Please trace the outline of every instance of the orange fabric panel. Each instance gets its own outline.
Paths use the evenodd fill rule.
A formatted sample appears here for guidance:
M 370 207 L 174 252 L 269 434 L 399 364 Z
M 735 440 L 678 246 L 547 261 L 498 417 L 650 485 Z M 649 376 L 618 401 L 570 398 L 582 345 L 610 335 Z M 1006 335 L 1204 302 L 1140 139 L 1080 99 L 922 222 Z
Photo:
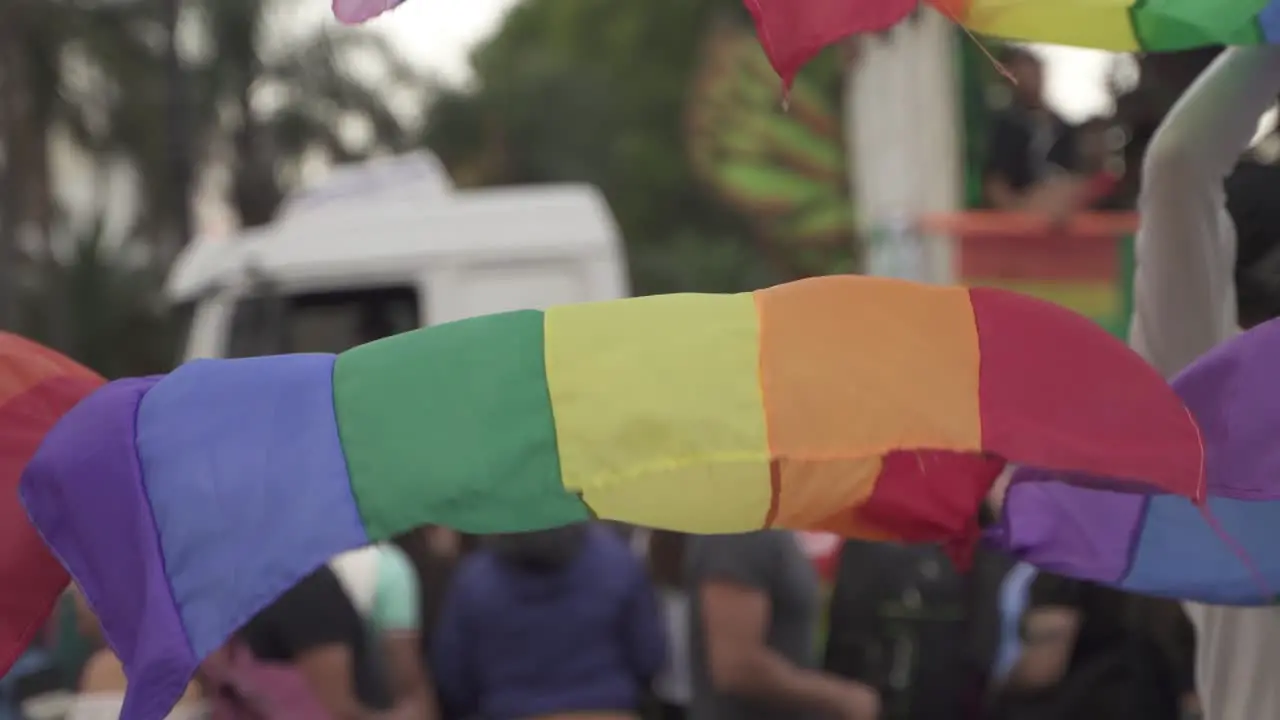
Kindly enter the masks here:
M 870 497 L 881 470 L 880 456 L 902 449 L 979 451 L 982 439 L 979 403 L 979 355 L 977 331 L 967 290 L 960 288 L 927 286 L 886 278 L 830 275 L 754 292 L 760 317 L 760 370 L 770 451 L 777 463 L 776 525 L 829 529 L 840 509 L 853 507 Z
M 879 456 L 870 457 L 810 460 L 802 458 L 782 458 L 774 461 L 774 486 L 776 493 L 771 526 L 784 528 L 827 531 L 848 535 L 853 528 L 845 526 L 845 520 L 833 518 L 833 498 L 838 498 L 845 508 L 860 505 L 871 496 L 876 480 L 881 474 L 881 460 Z M 854 531 L 853 536 L 870 539 L 865 533 Z M 840 530 L 834 530 L 826 523 L 834 523 Z

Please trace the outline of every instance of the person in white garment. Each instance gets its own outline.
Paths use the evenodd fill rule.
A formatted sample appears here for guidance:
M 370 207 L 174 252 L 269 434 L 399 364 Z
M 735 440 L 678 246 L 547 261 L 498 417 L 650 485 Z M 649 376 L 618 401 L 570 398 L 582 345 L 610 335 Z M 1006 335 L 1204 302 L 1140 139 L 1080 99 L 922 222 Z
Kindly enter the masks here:
M 1280 87 L 1280 47 L 1250 47 L 1226 49 L 1191 86 L 1167 116 L 1146 150 L 1139 201 L 1140 225 L 1136 245 L 1135 306 L 1130 335 L 1132 346 L 1167 377 L 1172 377 L 1197 358 L 1241 330 L 1280 315 L 1275 282 L 1265 271 L 1280 241 L 1280 228 L 1267 221 L 1280 197 L 1280 183 L 1271 178 L 1280 172 L 1241 160 L 1265 111 L 1275 104 Z M 1268 720 L 1280 717 L 1280 607 L 1242 608 L 1188 604 L 1186 610 L 1196 629 L 1196 684 L 1204 720 Z M 1030 613 L 1027 618 L 1027 635 L 1043 639 L 1024 648 L 1049 664 L 1062 664 L 1073 646 L 1078 623 L 1062 613 Z

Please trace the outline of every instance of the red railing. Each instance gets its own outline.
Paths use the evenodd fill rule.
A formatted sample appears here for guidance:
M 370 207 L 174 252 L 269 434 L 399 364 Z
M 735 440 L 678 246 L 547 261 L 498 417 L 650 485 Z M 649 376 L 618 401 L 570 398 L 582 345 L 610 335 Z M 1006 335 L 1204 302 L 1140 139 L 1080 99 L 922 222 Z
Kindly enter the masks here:
M 1124 334 L 1131 308 L 1132 236 L 1139 224 L 1135 212 L 1094 212 L 1077 214 L 1062 226 L 1054 226 L 1043 214 L 972 211 L 926 216 L 918 225 L 923 234 L 950 237 L 955 243 L 953 271 L 956 281 L 961 284 L 999 286 L 1044 297 L 1091 316 L 1117 334 Z
M 1076 214 L 1063 227 L 1053 228 L 1049 220 L 1042 214 L 981 210 L 935 214 L 924 217 L 920 222 L 920 227 L 925 233 L 957 236 L 1019 236 L 1024 238 L 1051 235 L 1064 235 L 1078 239 L 1110 239 L 1131 235 L 1138 227 L 1138 215 L 1132 212 L 1089 212 Z

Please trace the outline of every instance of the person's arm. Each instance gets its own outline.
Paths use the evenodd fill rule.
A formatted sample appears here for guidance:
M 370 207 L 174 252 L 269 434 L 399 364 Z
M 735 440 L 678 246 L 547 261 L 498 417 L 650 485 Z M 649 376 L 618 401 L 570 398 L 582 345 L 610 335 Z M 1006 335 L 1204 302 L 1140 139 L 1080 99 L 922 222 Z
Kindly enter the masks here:
M 364 707 L 358 698 L 354 684 L 353 659 L 350 635 L 359 619 L 340 582 L 329 568 L 323 567 L 289 590 L 266 610 L 266 619 L 293 658 L 293 664 L 306 679 L 317 699 L 335 720 L 367 720 L 378 716 Z
M 406 556 L 395 546 L 388 545 L 380 547 L 378 575 L 374 599 L 374 620 L 381 638 L 390 680 L 393 701 L 401 716 L 432 720 L 438 716 L 431 681 L 421 654 L 421 608 L 419 583 L 416 571 Z
M 1234 232 L 1226 213 L 1223 183 L 1254 134 L 1261 114 L 1273 103 L 1280 88 L 1280 46 L 1234 47 L 1225 51 L 1184 94 L 1160 126 L 1147 149 L 1138 204 L 1141 221 L 1136 247 L 1135 306 L 1131 336 L 1134 348 L 1166 376 L 1172 376 L 1235 331 Z
M 1015 690 L 1038 690 L 1053 686 L 1065 676 L 1078 635 L 1081 619 L 1079 607 L 1079 582 L 1045 573 L 1039 573 L 1032 582 L 1028 603 L 1022 622 L 1022 649 L 1007 678 L 1007 686 Z
M 623 631 L 625 635 L 623 639 L 628 661 L 635 675 L 644 683 L 651 683 L 660 671 L 667 657 L 668 641 L 664 619 L 658 603 L 655 589 L 639 560 L 626 559 L 634 565 L 633 573 L 634 579 L 625 602 Z
M 800 667 L 768 647 L 767 636 L 771 613 L 769 578 L 780 558 L 773 556 L 774 547 L 764 543 L 761 535 L 713 536 L 701 538 L 696 560 L 700 582 L 698 587 L 709 672 L 712 683 L 720 691 L 849 720 L 874 720 L 878 712 L 878 696 L 872 688 L 825 673 Z

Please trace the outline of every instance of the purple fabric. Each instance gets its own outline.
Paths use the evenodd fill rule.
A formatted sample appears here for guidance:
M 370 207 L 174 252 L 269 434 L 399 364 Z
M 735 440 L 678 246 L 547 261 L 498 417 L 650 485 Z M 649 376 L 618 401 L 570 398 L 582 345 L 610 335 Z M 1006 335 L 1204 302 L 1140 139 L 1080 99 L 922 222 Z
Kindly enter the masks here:
M 268 604 L 335 555 L 370 542 L 357 511 L 336 424 L 333 395 L 334 355 L 298 354 L 236 360 L 206 360 L 187 363 L 164 378 L 142 401 L 137 416 L 137 447 L 173 593 L 195 656 L 202 659 Z
M 1280 424 L 1280 321 L 1274 320 L 1250 330 L 1201 357 L 1173 381 L 1173 387 L 1191 411 L 1200 428 L 1206 453 L 1206 478 L 1209 495 L 1247 500 L 1280 500 L 1280 443 L 1276 440 Z
M 106 639 L 125 667 L 131 684 L 120 716 L 127 720 L 162 720 L 181 696 L 197 665 L 180 619 L 164 569 L 157 529 L 143 485 L 134 441 L 136 412 L 143 396 L 155 385 L 159 378 L 126 379 L 110 383 L 77 405 L 53 428 L 24 473 L 19 490 L 35 526 L 73 576 L 100 619 Z
M 1127 572 L 1147 501 L 1146 496 L 1067 484 L 1069 477 L 1038 470 L 1022 468 L 1016 472 L 1006 495 L 1000 524 L 989 537 L 1015 556 L 1044 570 L 1074 577 L 1105 582 L 1117 582 Z

